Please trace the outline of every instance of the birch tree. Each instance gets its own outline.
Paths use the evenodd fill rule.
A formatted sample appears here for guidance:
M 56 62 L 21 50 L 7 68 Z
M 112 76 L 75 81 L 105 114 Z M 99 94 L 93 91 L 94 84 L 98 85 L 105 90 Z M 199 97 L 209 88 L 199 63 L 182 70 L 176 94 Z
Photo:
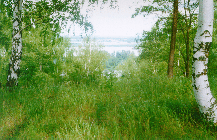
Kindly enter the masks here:
M 217 107 L 216 100 L 213 96 L 210 89 L 207 72 L 208 70 L 208 61 L 209 49 L 211 45 L 212 41 L 213 24 L 214 16 L 213 4 L 213 0 L 200 0 L 199 3 L 199 12 L 198 23 L 198 27 L 196 35 L 194 42 L 193 59 L 193 65 L 192 69 L 193 71 L 192 76 L 193 84 L 193 88 L 195 95 L 195 97 L 199 105 L 199 108 L 202 113 L 206 115 L 209 120 L 214 122 L 215 124 L 217 121 Z
M 11 86 L 17 85 L 17 83 L 20 71 L 20 66 L 22 51 L 22 33 L 21 35 L 22 22 L 21 18 L 22 14 L 22 0 L 14 0 L 13 17 L 13 25 L 12 42 L 12 51 L 9 66 L 7 81 L 7 86 L 13 87 Z

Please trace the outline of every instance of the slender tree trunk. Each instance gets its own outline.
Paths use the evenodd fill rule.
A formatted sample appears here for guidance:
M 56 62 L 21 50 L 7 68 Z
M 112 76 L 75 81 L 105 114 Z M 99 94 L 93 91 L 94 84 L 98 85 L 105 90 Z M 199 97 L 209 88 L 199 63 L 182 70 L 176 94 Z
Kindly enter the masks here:
M 186 77 L 189 77 L 190 71 L 189 72 L 190 65 L 189 60 L 190 62 L 190 52 L 189 41 L 190 37 L 189 36 L 189 28 L 191 27 L 188 27 L 187 31 L 187 35 L 186 38 L 187 36 L 186 40 L 187 38 L 186 45 L 186 63 L 185 67 L 186 71 Z
M 190 42 L 190 37 L 189 33 L 191 28 L 192 19 L 192 15 L 190 9 L 190 4 L 189 6 L 190 0 L 188 0 L 187 5 L 189 7 L 185 8 L 185 18 L 187 30 L 186 37 L 186 61 L 185 65 L 186 73 L 186 77 L 189 77 L 190 73 L 190 69 L 189 71 L 190 67 L 190 46 L 189 48 Z M 187 21 L 187 14 L 186 9 L 188 9 L 189 17 L 190 15 L 189 24 Z
M 168 77 L 171 78 L 173 77 L 173 73 L 174 61 L 175 48 L 176 38 L 177 29 L 178 13 L 178 0 L 174 0 L 174 4 L 173 19 L 172 32 L 171 39 L 170 52 L 169 56 L 168 69 Z
M 8 73 L 7 80 L 7 86 L 12 87 L 18 84 L 18 79 L 20 71 L 20 66 L 22 50 L 22 33 L 21 35 L 22 22 L 21 18 L 22 14 L 22 0 L 14 0 L 13 17 L 13 25 L 12 42 L 12 52 L 10 60 Z
M 199 12 L 198 27 L 196 36 L 194 41 L 193 62 L 192 70 L 193 70 L 192 74 L 193 84 L 193 88 L 197 102 L 198 102 L 200 111 L 206 115 L 211 122 L 212 120 L 215 124 L 217 121 L 217 107 L 216 100 L 213 96 L 210 90 L 207 72 L 208 68 L 208 59 L 209 49 L 211 45 L 212 41 L 213 24 L 214 16 L 213 4 L 213 0 L 200 0 L 199 3 Z

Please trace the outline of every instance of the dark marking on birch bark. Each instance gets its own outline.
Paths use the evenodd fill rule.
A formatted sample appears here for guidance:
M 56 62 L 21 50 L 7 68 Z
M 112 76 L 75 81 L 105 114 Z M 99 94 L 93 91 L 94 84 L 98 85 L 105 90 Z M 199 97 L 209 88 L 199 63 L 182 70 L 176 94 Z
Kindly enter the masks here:
M 206 57 L 205 56 L 201 56 L 197 59 L 200 61 L 206 61 Z
M 212 44 L 212 42 L 209 42 L 205 43 L 205 55 L 208 59 L 209 53 L 209 51 Z
M 206 34 L 210 34 L 209 35 L 208 37 L 212 36 L 210 32 L 208 31 L 210 30 L 206 30 L 199 36 L 202 36 Z
M 211 42 L 207 42 L 205 43 L 201 42 L 196 49 L 196 51 L 193 51 L 194 54 L 198 52 L 199 51 L 200 51 L 204 50 L 205 54 L 204 56 L 200 56 L 199 58 L 193 57 L 193 63 L 196 61 L 206 61 L 208 58 L 206 54 L 210 53 L 209 52 L 210 46 L 211 46 Z M 192 76 L 194 81 L 197 79 L 195 78 L 198 78 L 203 75 L 207 75 L 208 70 L 207 69 L 203 69 L 203 72 L 199 73 L 200 74 L 195 74 L 195 69 L 193 66 L 192 71 L 193 69 Z M 200 88 L 196 86 L 195 81 L 193 84 L 193 87 L 197 90 Z M 203 64 L 206 66 L 207 66 L 207 64 Z
M 203 69 L 203 71 L 204 75 L 208 73 L 208 69 Z
M 196 59 L 198 58 L 193 57 L 193 62 L 194 62 L 199 59 Z
M 200 43 L 197 49 L 196 47 L 196 52 L 195 53 L 200 50 L 203 49 L 204 49 L 204 45 L 202 41 L 201 44 Z
M 202 42 L 201 42 L 196 49 L 196 50 L 193 51 L 194 54 L 198 51 L 202 49 L 203 50 L 207 53 L 209 52 L 210 47 L 212 43 L 213 42 L 206 42 L 205 44 Z
M 203 71 L 205 72 L 201 72 L 201 73 L 196 75 L 195 77 L 198 78 L 203 75 L 207 75 L 207 71 Z
M 205 115 L 208 115 L 209 117 L 213 115 L 211 114 L 214 114 L 214 111 L 212 110 L 216 110 L 213 108 L 215 108 L 217 104 L 217 100 L 216 102 L 215 98 L 211 98 L 209 102 L 212 103 L 210 108 L 209 108 L 207 113 Z M 212 101 L 212 100 L 214 100 L 213 104 Z M 209 94 L 211 93 L 206 93 Z M 209 120 L 212 121 L 214 120 Z M 213 117 L 212 119 L 214 119 Z M 208 116 L 206 116 L 206 117 L 207 117 Z
M 198 74 L 197 73 L 196 78 L 198 78 L 202 75 Z

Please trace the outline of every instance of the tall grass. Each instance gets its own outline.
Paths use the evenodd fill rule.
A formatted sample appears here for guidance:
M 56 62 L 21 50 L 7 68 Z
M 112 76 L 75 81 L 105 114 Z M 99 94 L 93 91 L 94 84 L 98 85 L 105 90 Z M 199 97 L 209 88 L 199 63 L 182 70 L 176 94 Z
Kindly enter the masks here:
M 65 83 L 57 84 L 49 83 L 45 86 L 38 86 L 20 87 L 10 92 L 5 89 L 0 89 L 1 94 L 0 101 L 1 105 L 0 112 L 1 119 L 0 124 L 0 139 L 7 139 L 11 138 L 16 139 L 44 139 L 46 138 L 51 139 L 55 138 L 68 139 L 162 139 L 213 139 L 217 138 L 216 127 L 209 123 L 204 118 L 199 112 L 191 87 L 191 80 L 183 77 L 175 77 L 172 81 L 166 78 L 152 75 L 144 77 L 139 80 L 131 79 L 114 80 L 112 86 L 106 86 L 93 84 L 87 85 L 83 84 L 75 85 Z M 215 88 L 212 89 L 216 92 Z

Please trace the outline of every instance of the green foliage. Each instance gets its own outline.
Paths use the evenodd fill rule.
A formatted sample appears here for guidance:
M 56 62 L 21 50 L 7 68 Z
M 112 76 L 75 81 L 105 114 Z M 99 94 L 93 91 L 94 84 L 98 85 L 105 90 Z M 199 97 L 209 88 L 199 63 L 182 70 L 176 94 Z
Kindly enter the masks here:
M 217 61 L 216 63 L 217 57 L 217 48 L 215 46 L 217 45 L 213 43 L 212 47 L 209 54 L 209 61 L 208 65 L 209 69 L 209 75 L 212 76 L 216 76 L 217 74 Z
M 23 14 L 23 21 L 22 19 L 23 25 L 23 29 L 27 30 L 31 30 L 33 24 L 37 27 L 42 25 L 45 24 L 50 24 L 53 28 L 56 33 L 59 29 L 64 28 L 67 24 L 68 20 L 78 24 L 86 30 L 91 29 L 92 29 L 92 25 L 88 22 L 86 17 L 82 15 L 80 10 L 82 5 L 84 1 L 80 1 L 68 0 L 68 1 L 50 0 L 46 1 L 42 0 L 38 1 L 26 0 L 27 1 L 23 1 L 23 11 L 22 16 Z M 6 0 L 8 1 L 1 1 L 1 11 L 4 11 L 10 17 L 12 17 L 13 10 L 12 6 L 14 1 L 10 0 Z M 95 2 L 91 3 L 94 4 Z
M 217 21 L 215 20 L 214 21 L 214 25 L 213 38 L 212 47 L 211 45 L 209 56 L 209 61 L 208 65 L 209 69 L 209 73 L 208 71 L 209 76 L 216 76 L 217 74 L 217 70 L 216 72 L 217 66 L 217 61 L 216 63 L 217 57 L 217 46 L 216 48 L 217 44 Z M 214 20 L 215 19 L 217 19 L 217 10 L 215 10 L 214 16 Z
M 144 69 L 148 69 L 149 73 L 153 73 L 164 74 L 167 70 L 167 65 L 169 53 L 169 48 L 170 38 L 168 29 L 162 28 L 158 28 L 157 23 L 156 26 L 152 28 L 152 31 L 143 33 L 143 39 L 141 39 L 141 42 L 137 47 L 141 49 L 142 51 L 139 57 L 139 61 L 141 61 L 142 66 L 145 61 L 146 64 L 146 68 Z M 163 71 L 161 70 L 165 70 L 165 72 Z
M 139 57 L 140 60 L 144 59 L 149 61 L 152 66 L 152 68 L 151 69 L 161 74 L 162 70 L 166 70 L 167 68 L 166 62 L 167 63 L 168 63 L 169 51 L 170 47 L 172 20 L 172 14 L 165 19 L 159 19 L 155 24 L 151 31 L 147 31 L 143 33 L 143 37 L 140 41 L 140 43 L 137 47 L 142 50 L 142 51 Z M 196 17 L 193 13 L 188 17 L 179 13 L 178 24 L 178 30 L 176 36 L 176 49 L 174 63 L 174 75 L 185 75 L 187 61 L 191 62 L 192 59 L 193 45 L 193 39 L 196 33 L 196 27 L 197 29 L 196 22 L 197 18 Z M 187 60 L 186 48 L 188 44 L 189 46 L 189 60 Z M 194 10 L 192 7 L 190 9 Z M 190 64 L 190 69 L 191 67 L 191 63 Z
M 160 29 L 156 27 L 153 27 L 151 32 L 145 32 L 144 31 L 143 36 L 145 38 L 141 39 L 141 44 L 137 47 L 143 48 L 140 57 L 142 59 L 148 59 L 152 62 L 165 61 L 167 61 L 167 57 L 166 59 L 165 55 L 169 54 L 169 47 L 170 39 L 168 35 L 169 35 L 169 31 L 163 31 L 163 29 Z
M 11 38 L 12 30 L 11 23 L 12 25 L 11 20 L 12 19 L 8 17 L 4 11 L 1 11 L 0 14 L 0 49 L 4 49 L 3 48 L 7 50 L 8 50 L 9 47 L 11 43 Z
M 111 54 L 110 57 L 106 63 L 106 68 L 110 71 L 114 71 L 116 66 L 118 66 L 118 65 L 123 63 L 123 61 L 124 61 L 131 55 L 130 52 L 131 51 L 128 51 L 122 50 L 122 52 L 118 52 L 114 53 Z
M 2 7 L 2 3 L 0 3 L 0 88 L 3 85 L 5 85 L 7 79 L 6 75 L 6 71 L 8 64 L 9 57 L 8 52 L 11 42 L 12 38 L 11 40 L 12 29 L 11 22 L 11 18 L 7 16 L 6 9 L 5 7 Z
M 121 72 L 122 76 L 123 77 L 127 79 L 131 79 L 132 77 L 132 79 L 139 78 L 139 73 L 140 75 L 139 71 L 139 67 L 137 63 L 136 64 L 136 60 L 135 56 L 131 55 L 130 57 L 121 64 L 119 64 L 116 68 L 117 71 Z
M 45 27 L 41 27 L 33 28 L 29 31 L 23 32 L 24 39 L 23 40 L 23 55 L 21 63 L 21 72 L 20 76 L 19 85 L 28 87 L 33 84 L 37 86 L 45 86 L 49 83 L 62 83 L 75 84 L 84 83 L 88 84 L 93 83 L 104 83 L 100 81 L 101 77 L 103 80 L 103 72 L 106 68 L 105 63 L 109 56 L 105 51 L 101 51 L 102 47 L 98 45 L 92 40 L 88 38 L 84 40 L 83 46 L 80 46 L 77 50 L 70 45 L 70 39 L 61 37 L 54 33 L 52 29 L 46 26 Z M 1 75 L 1 79 L 5 78 L 5 75 Z
M 7 81 L 6 68 L 7 70 L 8 64 L 9 56 L 7 52 L 4 48 L 2 50 L 0 47 L 0 89 L 1 87 L 1 86 L 5 85 Z
M 149 0 L 149 4 L 147 6 L 143 6 L 139 8 L 137 8 L 135 13 L 131 16 L 134 17 L 135 17 L 140 14 L 143 14 L 144 17 L 150 14 L 153 14 L 160 11 L 161 12 L 163 13 L 161 14 L 166 13 L 170 13 L 172 10 L 172 4 L 170 4 L 174 2 L 171 0 L 155 0 L 150 2 Z M 160 15 L 159 13 L 158 17 Z
M 66 68 L 65 68 L 67 75 L 68 80 L 69 80 L 75 83 L 79 83 L 83 82 L 84 83 L 98 83 L 102 76 L 105 69 L 105 62 L 107 61 L 108 57 L 108 53 L 104 51 L 100 50 L 102 49 L 102 46 L 98 45 L 92 40 L 89 38 L 85 38 L 82 46 L 79 46 L 77 51 L 75 50 L 73 51 L 77 54 L 74 57 L 73 54 L 74 53 L 69 51 L 65 58 L 66 62 L 65 61 Z M 72 56 L 73 56 L 73 60 L 72 61 Z
M 23 54 L 21 64 L 21 69 L 20 80 L 19 84 L 23 86 L 27 86 L 32 84 L 41 85 L 46 85 L 46 79 L 49 81 L 48 77 L 57 79 L 55 81 L 55 82 L 59 82 L 61 78 L 59 75 L 61 74 L 57 70 L 62 71 L 63 67 L 63 64 L 62 66 L 65 50 L 66 48 L 70 46 L 69 39 L 65 38 L 63 38 L 53 33 L 52 29 L 48 28 L 45 29 L 44 27 L 40 27 L 36 28 L 33 28 L 29 31 L 23 33 L 24 38 L 23 41 Z M 47 74 L 47 79 L 46 77 Z

